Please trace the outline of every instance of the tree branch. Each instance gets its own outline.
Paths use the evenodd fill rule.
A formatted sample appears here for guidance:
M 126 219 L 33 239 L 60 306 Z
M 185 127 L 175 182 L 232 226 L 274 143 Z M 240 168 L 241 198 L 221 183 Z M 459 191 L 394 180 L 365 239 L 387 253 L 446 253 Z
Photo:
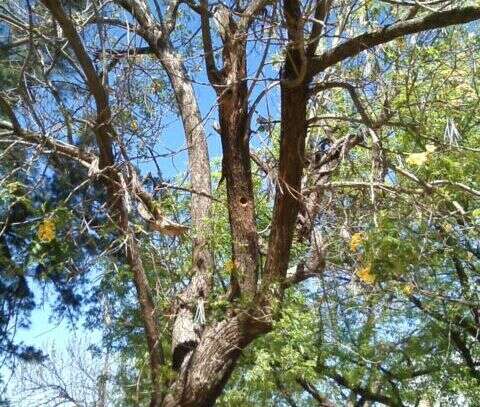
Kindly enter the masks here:
M 44 146 L 49 148 L 67 157 L 74 159 L 87 167 L 96 159 L 95 155 L 81 150 L 74 146 L 53 139 L 49 137 L 45 137 L 31 132 L 25 131 L 20 126 L 17 118 L 7 100 L 0 94 L 0 107 L 4 114 L 9 118 L 10 122 L 0 120 L 0 129 L 4 129 L 13 131 L 17 137 L 41 147 Z
M 332 0 L 317 0 L 314 14 L 312 27 L 308 41 L 307 49 L 306 53 L 308 57 L 313 57 L 317 49 L 324 27 L 327 18 L 332 4 Z
M 208 0 L 201 0 L 199 9 L 200 13 L 201 21 L 201 28 L 205 62 L 206 64 L 206 69 L 208 78 L 212 85 L 221 84 L 221 75 L 216 65 L 215 60 L 212 42 L 210 23 L 208 5 Z
M 302 378 L 297 378 L 297 383 L 299 383 L 302 388 L 315 399 L 318 403 L 319 407 L 336 407 L 333 403 L 320 393 L 314 385 L 308 381 Z
M 376 124 L 370 117 L 367 113 L 365 108 L 359 97 L 357 90 L 354 86 L 346 82 L 340 81 L 330 81 L 316 84 L 311 91 L 311 94 L 315 93 L 329 89 L 336 88 L 343 88 L 347 90 L 353 102 L 365 125 L 371 129 L 375 128 Z
M 302 173 L 305 163 L 305 140 L 307 128 L 306 117 L 307 113 L 308 88 L 304 73 L 306 64 L 303 40 L 303 25 L 301 11 L 301 3 L 297 0 L 285 0 L 283 12 L 287 23 L 288 38 L 287 53 L 283 69 L 283 75 L 281 83 L 281 111 L 280 150 L 278 170 L 278 177 L 269 240 L 264 276 L 262 280 L 263 292 L 271 288 L 271 284 L 280 283 L 285 279 L 296 222 L 300 207 Z
M 139 24 L 146 33 L 150 29 L 152 32 L 154 28 L 158 29 L 159 28 L 149 10 L 147 3 L 143 0 L 115 0 L 115 3 L 121 6 L 127 11 L 137 20 Z
M 274 4 L 276 0 L 255 0 L 250 3 L 242 15 L 238 24 L 238 28 L 239 32 L 246 35 L 249 28 L 253 20 L 267 5 Z
M 480 7 L 472 7 L 455 8 L 450 10 L 432 13 L 426 16 L 396 23 L 371 32 L 366 33 L 353 38 L 318 56 L 312 62 L 308 74 L 312 77 L 337 63 L 357 55 L 363 51 L 388 42 L 400 37 L 407 35 L 458 24 L 463 24 L 480 19 Z
M 357 385 L 348 381 L 345 377 L 338 373 L 330 369 L 325 369 L 321 371 L 335 381 L 339 385 L 346 388 L 359 395 L 365 399 L 368 400 L 382 403 L 389 406 L 396 407 L 402 407 L 404 406 L 401 400 L 396 400 L 390 397 L 377 393 L 372 392 L 370 389 Z
M 126 191 L 117 185 L 122 185 L 122 174 L 115 168 L 112 144 L 112 139 L 118 139 L 114 128 L 106 90 L 100 76 L 96 71 L 91 60 L 71 19 L 65 12 L 60 0 L 41 0 L 61 27 L 73 50 L 86 76 L 88 87 L 96 102 L 97 118 L 96 126 L 94 130 L 100 152 L 99 169 L 106 172 L 105 186 L 107 190 L 107 198 L 112 219 L 117 223 L 120 232 L 125 237 L 127 261 L 132 273 L 140 306 L 147 342 L 150 360 L 150 371 L 152 383 L 151 405 L 155 406 L 159 405 L 164 390 L 161 385 L 161 367 L 165 362 L 156 319 L 156 308 L 151 295 L 151 291 L 145 271 L 143 267 L 134 232 L 129 225 L 128 212 L 124 198 Z M 135 176 L 133 166 L 127 164 L 132 184 Z

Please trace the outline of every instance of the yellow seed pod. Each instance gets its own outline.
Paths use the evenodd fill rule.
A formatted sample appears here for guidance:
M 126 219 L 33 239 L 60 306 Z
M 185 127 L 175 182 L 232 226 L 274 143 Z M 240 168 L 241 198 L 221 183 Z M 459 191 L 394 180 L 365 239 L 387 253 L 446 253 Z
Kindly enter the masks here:
M 406 45 L 406 42 L 404 37 L 399 37 L 398 39 L 397 37 L 396 43 L 398 48 L 400 49 L 404 49 Z
M 225 263 L 224 267 L 225 271 L 229 274 L 231 274 L 235 269 L 235 264 L 233 260 L 229 260 Z
M 358 233 L 356 233 L 351 236 L 350 245 L 350 250 L 353 252 L 357 251 L 358 247 L 364 242 L 365 238 L 365 237 L 364 233 L 360 232 Z
M 452 232 L 453 228 L 454 227 L 450 224 L 448 223 L 444 223 L 446 224 L 443 224 L 443 228 L 445 232 L 450 233 Z
M 402 292 L 407 296 L 413 295 L 412 294 L 414 290 L 414 287 L 412 283 L 406 283 L 402 288 Z
M 428 158 L 428 152 L 424 152 L 420 153 L 410 153 L 406 159 L 406 162 L 411 165 L 421 166 L 425 164 L 427 162 Z
M 37 234 L 38 238 L 41 242 L 46 243 L 50 242 L 55 238 L 56 230 L 55 224 L 53 220 L 51 219 L 46 219 L 39 225 Z
M 370 263 L 365 266 L 357 270 L 356 273 L 357 276 L 363 283 L 371 285 L 375 283 L 376 277 L 375 275 L 372 271 L 372 267 L 371 263 Z
M 436 150 L 436 146 L 432 144 L 427 144 L 425 148 L 427 153 L 434 153 Z

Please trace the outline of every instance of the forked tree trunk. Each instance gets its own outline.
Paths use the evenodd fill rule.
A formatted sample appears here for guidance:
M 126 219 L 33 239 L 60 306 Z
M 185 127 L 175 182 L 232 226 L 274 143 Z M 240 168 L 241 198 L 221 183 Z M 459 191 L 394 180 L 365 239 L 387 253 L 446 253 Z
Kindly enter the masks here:
M 245 333 L 249 331 L 241 317 L 235 317 L 208 327 L 204 330 L 200 341 L 189 360 L 188 365 L 180 372 L 178 377 L 171 389 L 171 393 L 164 400 L 163 407 L 209 407 L 214 405 L 216 400 L 220 395 L 233 370 L 242 350 L 253 339 Z
M 138 33 L 147 41 L 167 72 L 175 94 L 187 138 L 192 187 L 192 219 L 194 238 L 192 281 L 176 302 L 172 337 L 173 365 L 178 375 L 167 390 L 161 383 L 162 369 L 166 362 L 163 357 L 155 307 L 122 196 L 118 189 L 120 173 L 116 173 L 112 145 L 117 140 L 108 103 L 108 95 L 72 21 L 66 14 L 59 0 L 42 0 L 62 29 L 79 62 L 96 103 L 98 117 L 96 131 L 100 170 L 110 169 L 106 183 L 112 219 L 117 221 L 120 233 L 127 238 L 127 261 L 132 270 L 149 350 L 152 385 L 151 407 L 208 407 L 213 405 L 223 390 L 244 348 L 256 337 L 271 330 L 272 304 L 282 297 L 295 226 L 299 210 L 305 145 L 308 90 L 313 77 L 333 65 L 375 46 L 405 35 L 439 27 L 468 22 L 480 18 L 480 7 L 466 7 L 431 14 L 423 18 L 412 19 L 363 34 L 344 42 L 320 55 L 316 55 L 316 48 L 331 4 L 331 0 L 317 0 L 315 8 L 315 17 L 308 41 L 304 40 L 305 32 L 303 9 L 300 0 L 283 0 L 283 12 L 288 39 L 281 79 L 281 133 L 278 178 L 267 256 L 261 287 L 257 287 L 259 264 L 258 240 L 255 223 L 255 207 L 250 162 L 246 50 L 247 34 L 250 24 L 272 0 L 252 0 L 240 18 L 225 8 L 222 12 L 226 18 L 221 35 L 223 43 L 223 70 L 216 70 L 208 20 L 212 17 L 207 0 L 200 0 L 200 7 L 194 6 L 201 15 L 206 62 L 209 78 L 217 92 L 223 153 L 223 170 L 227 185 L 227 196 L 234 263 L 230 299 L 241 298 L 242 310 L 233 300 L 225 319 L 198 330 L 193 321 L 195 306 L 207 297 L 212 287 L 213 257 L 208 249 L 206 229 L 210 206 L 210 169 L 205 135 L 193 88 L 180 57 L 173 50 L 168 38 L 175 25 L 156 23 L 145 0 L 119 0 L 115 1 L 133 15 L 141 27 Z
M 245 44 L 232 39 L 224 50 L 225 67 L 224 76 L 225 85 L 219 92 L 219 117 L 223 156 L 222 171 L 226 181 L 229 216 L 232 235 L 232 249 L 235 271 L 232 277 L 231 297 L 242 295 L 252 301 L 255 293 L 258 263 L 258 253 L 249 147 L 247 90 L 245 62 Z M 193 324 L 184 308 L 177 316 L 174 328 L 174 345 L 181 360 L 174 360 L 174 366 L 179 374 L 163 403 L 164 407 L 180 406 L 185 407 L 195 406 L 202 407 L 212 406 L 221 393 L 234 368 L 243 348 L 249 344 L 259 332 L 248 313 L 241 312 L 205 328 L 203 332 L 196 332 L 196 338 L 192 333 Z M 191 295 L 188 290 L 181 295 L 187 301 Z M 183 347 L 179 347 L 179 338 L 176 333 L 182 336 Z M 198 173 L 204 176 L 204 170 Z
M 233 32 L 226 36 L 223 53 L 224 67 L 222 71 L 224 84 L 219 93 L 219 116 L 223 153 L 223 171 L 227 184 L 227 198 L 230 222 L 235 273 L 232 277 L 233 287 L 232 296 L 241 295 L 248 309 L 206 328 L 187 363 L 183 365 L 169 395 L 164 400 L 163 407 L 211 407 L 220 395 L 233 370 L 242 351 L 254 338 L 269 331 L 271 327 L 271 303 L 276 300 L 269 289 L 269 283 L 278 282 L 285 278 L 295 223 L 298 215 L 306 129 L 306 114 L 307 88 L 305 78 L 297 79 L 294 63 L 301 64 L 300 57 L 294 50 L 292 63 L 287 63 L 282 89 L 282 104 L 281 153 L 277 194 L 265 278 L 266 284 L 261 292 L 257 292 L 258 253 L 249 147 L 247 91 L 245 61 L 245 43 Z

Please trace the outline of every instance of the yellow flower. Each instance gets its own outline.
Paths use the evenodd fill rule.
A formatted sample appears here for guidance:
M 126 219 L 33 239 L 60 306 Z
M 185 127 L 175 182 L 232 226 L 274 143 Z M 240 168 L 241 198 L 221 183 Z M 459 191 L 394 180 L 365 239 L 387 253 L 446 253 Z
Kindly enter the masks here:
M 414 289 L 414 288 L 413 284 L 409 283 L 407 284 L 405 284 L 402 288 L 403 293 L 407 296 L 409 296 L 413 293 Z
M 8 184 L 7 183 L 6 187 L 9 193 L 13 195 L 14 195 L 21 192 L 23 188 L 23 184 L 22 184 L 19 182 L 12 182 Z
M 55 237 L 56 230 L 54 221 L 51 219 L 47 219 L 42 222 L 39 226 L 37 236 L 38 234 L 38 239 L 42 242 L 47 243 L 53 240 Z
M 225 270 L 228 274 L 232 274 L 235 270 L 235 264 L 233 260 L 229 260 L 224 264 L 224 268 Z
M 436 151 L 436 146 L 432 144 L 427 144 L 425 148 L 427 150 L 426 151 L 419 153 L 412 153 L 407 156 L 406 160 L 407 164 L 421 166 L 425 164 L 428 160 L 430 157 L 430 155 Z
M 374 284 L 374 283 L 376 279 L 375 273 L 374 275 L 372 271 L 372 267 L 371 263 L 370 263 L 356 271 L 356 274 L 360 280 L 366 284 L 370 284 L 368 285 Z
M 351 236 L 350 245 L 350 250 L 353 252 L 355 252 L 360 245 L 362 244 L 365 239 L 365 237 L 364 233 L 360 232 L 358 233 L 356 233 Z
M 406 159 L 407 164 L 420 166 L 425 164 L 427 162 L 428 158 L 428 152 L 424 152 L 420 153 L 410 153 Z
M 137 131 L 138 129 L 138 122 L 137 124 L 136 120 L 132 120 L 131 124 L 131 128 L 133 131 Z
M 453 226 L 451 224 L 447 223 L 446 222 L 443 226 L 443 228 L 447 233 L 451 233 L 453 229 Z

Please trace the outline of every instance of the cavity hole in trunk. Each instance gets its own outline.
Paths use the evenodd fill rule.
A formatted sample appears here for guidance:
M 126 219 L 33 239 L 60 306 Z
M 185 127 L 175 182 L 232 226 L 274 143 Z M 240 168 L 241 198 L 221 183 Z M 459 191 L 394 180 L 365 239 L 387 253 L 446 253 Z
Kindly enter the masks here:
M 241 205 L 245 206 L 246 205 L 248 201 L 247 198 L 243 197 L 241 197 L 240 200 Z

